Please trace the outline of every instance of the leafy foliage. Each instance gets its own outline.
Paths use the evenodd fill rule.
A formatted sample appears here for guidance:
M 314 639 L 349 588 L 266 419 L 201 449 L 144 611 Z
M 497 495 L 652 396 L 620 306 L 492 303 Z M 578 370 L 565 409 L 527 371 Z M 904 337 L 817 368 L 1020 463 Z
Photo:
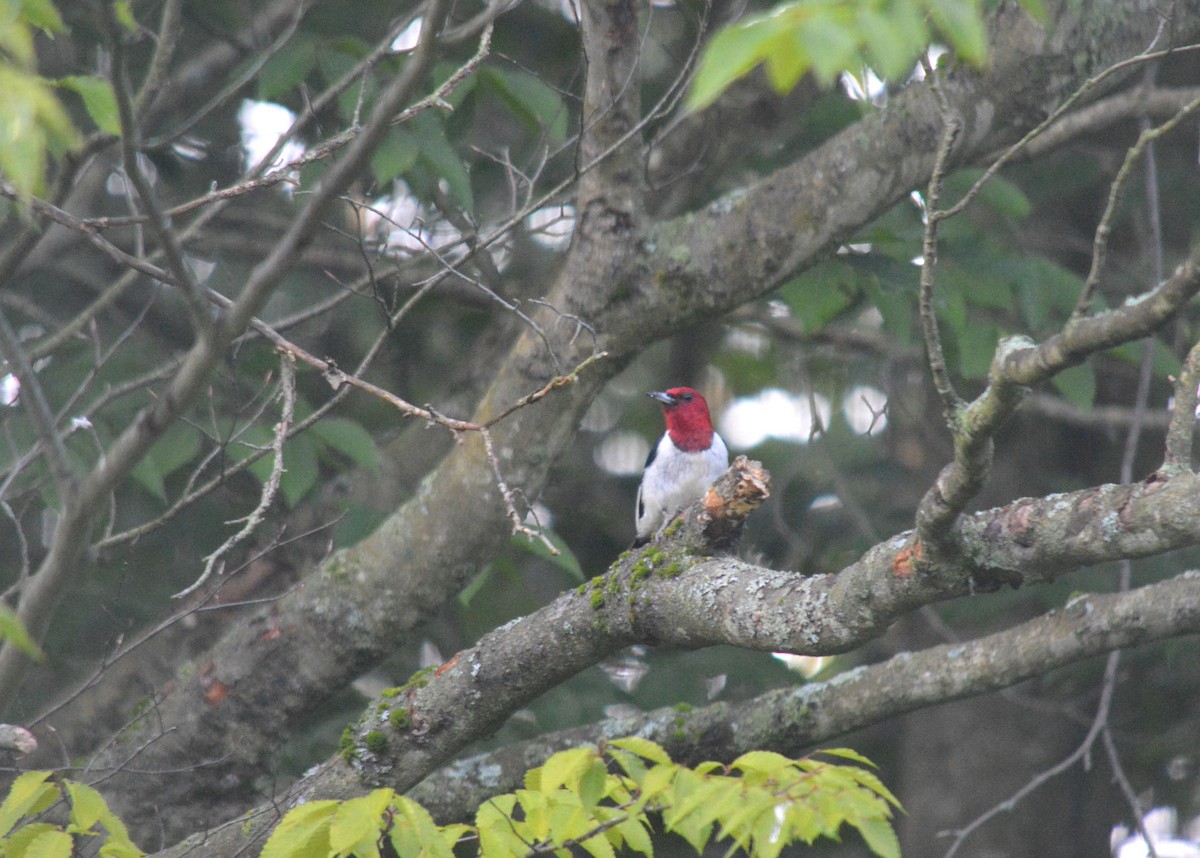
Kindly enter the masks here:
M 609 858 L 621 849 L 652 856 L 649 813 L 661 814 L 664 829 L 679 834 L 700 853 L 712 839 L 732 841 L 732 848 L 751 855 L 773 858 L 788 844 L 838 837 L 843 824 L 856 829 L 876 856 L 899 857 L 899 846 L 889 820 L 897 801 L 874 774 L 861 766 L 871 762 L 848 749 L 831 749 L 821 753 L 852 761 L 854 766 L 807 758 L 793 760 L 775 753 L 757 751 L 744 754 L 727 767 L 707 762 L 693 769 L 672 762 L 662 747 L 644 738 L 632 737 L 609 742 L 601 749 L 589 746 L 562 751 L 526 774 L 524 789 L 492 799 L 478 809 L 475 828 L 464 825 L 437 826 L 422 807 L 386 788 L 346 802 L 316 801 L 299 806 L 286 815 L 262 850 L 264 858 L 379 856 L 385 838 L 399 855 L 449 858 L 456 843 L 477 836 L 478 854 L 498 858 L 580 848 L 596 858 Z
M 67 858 L 78 853 L 77 847 L 90 838 L 104 838 L 98 852 L 101 858 L 140 858 L 144 853 L 134 845 L 123 822 L 112 812 L 99 792 L 87 785 L 68 780 L 50 782 L 51 772 L 31 771 L 22 774 L 16 779 L 0 807 L 0 853 L 9 858 Z M 32 820 L 61 801 L 65 801 L 69 809 L 69 820 L 66 826 Z
M 27 631 L 14 610 L 6 604 L 0 602 L 0 641 L 6 640 L 12 643 L 30 656 L 38 660 L 44 660 L 44 654 L 35 641 L 30 638 Z
M 986 37 L 980 0 L 861 0 L 852 4 L 834 0 L 792 0 L 758 16 L 749 17 L 720 31 L 705 50 L 688 100 L 692 110 L 705 108 L 736 80 L 763 63 L 769 81 L 778 92 L 787 92 L 806 74 L 812 72 L 825 86 L 831 83 L 842 72 L 870 65 L 883 79 L 897 80 L 910 72 L 919 56 L 935 39 L 944 39 L 962 60 L 978 66 L 986 62 Z M 1025 0 L 1022 6 L 1043 21 L 1045 14 L 1038 0 Z
M 104 79 L 88 76 L 72 76 L 53 82 L 38 75 L 35 66 L 34 37 L 37 30 L 50 37 L 65 31 L 65 25 L 51 0 L 23 0 L 0 5 L 0 138 L 7 142 L 0 148 L 0 173 L 23 196 L 42 191 L 44 187 L 47 155 L 60 157 L 78 142 L 78 132 L 54 92 L 54 85 L 79 93 L 92 120 L 103 130 L 114 134 L 118 130 L 115 102 L 110 85 Z

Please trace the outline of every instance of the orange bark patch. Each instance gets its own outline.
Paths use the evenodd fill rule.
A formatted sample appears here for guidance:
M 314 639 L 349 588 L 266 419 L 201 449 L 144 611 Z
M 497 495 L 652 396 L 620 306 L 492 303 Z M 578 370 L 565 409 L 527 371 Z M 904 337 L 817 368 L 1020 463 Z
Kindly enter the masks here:
M 898 578 L 908 578 L 914 573 L 916 564 L 922 560 L 922 544 L 917 540 L 913 545 L 905 548 L 896 554 L 892 562 L 892 574 Z

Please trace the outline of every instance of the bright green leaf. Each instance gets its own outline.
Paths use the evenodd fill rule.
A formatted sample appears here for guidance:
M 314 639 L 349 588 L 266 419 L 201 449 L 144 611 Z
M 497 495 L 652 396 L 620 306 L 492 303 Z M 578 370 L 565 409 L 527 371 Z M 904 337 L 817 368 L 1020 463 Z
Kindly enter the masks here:
M 611 746 L 627 750 L 651 762 L 661 765 L 671 765 L 672 761 L 666 751 L 659 745 L 651 740 L 636 736 L 632 736 L 611 740 L 607 744 Z
M 130 32 L 136 32 L 138 29 L 138 24 L 132 10 L 132 5 L 131 0 L 119 0 L 114 5 L 114 10 L 117 20 L 124 28 Z
M 275 828 L 260 854 L 260 858 L 306 858 L 317 855 L 326 858 L 329 851 L 329 827 L 333 816 L 337 810 L 339 802 L 330 800 L 309 801 L 290 810 Z
M 0 854 L 13 858 L 22 858 L 31 842 L 45 832 L 56 831 L 62 831 L 59 827 L 49 823 L 32 823 L 20 827 L 6 838 L 0 838 Z
M 871 819 L 863 821 L 855 826 L 873 853 L 881 858 L 901 858 L 900 846 L 895 833 L 890 823 L 884 819 Z
M 771 773 L 790 766 L 792 762 L 789 758 L 775 752 L 756 750 L 741 755 L 730 764 L 730 769 L 739 769 L 745 772 L 755 771 L 767 773 Z
M 64 831 L 56 829 L 41 832 L 28 843 L 23 852 L 23 858 L 70 858 L 74 853 L 74 838 Z
M 596 757 L 595 747 L 585 746 L 556 753 L 549 758 L 541 768 L 540 782 L 538 789 L 544 794 L 548 794 L 564 786 L 569 788 L 574 786 Z
M 31 771 L 20 774 L 13 782 L 0 807 L 0 838 L 5 837 L 22 817 L 39 813 L 48 807 L 60 796 L 57 787 L 51 783 L 45 783 L 51 773 L 44 771 Z
M 591 808 L 598 804 L 605 796 L 608 779 L 607 767 L 602 759 L 598 757 L 593 757 L 588 767 L 580 777 L 578 790 L 580 799 L 585 808 Z
M 74 75 L 57 79 L 54 84 L 75 92 L 80 96 L 91 119 L 102 132 L 118 136 L 122 133 L 116 99 L 110 83 L 107 79 L 97 76 Z
M 746 74 L 763 60 L 762 46 L 771 39 L 775 32 L 763 17 L 755 17 L 718 31 L 706 47 L 695 75 L 687 101 L 688 108 L 694 111 L 703 109 L 710 104 L 736 80 Z
M 330 822 L 329 835 L 330 848 L 341 854 L 357 853 L 357 858 L 368 858 L 366 852 L 378 857 L 377 843 L 382 833 L 384 812 L 395 794 L 391 789 L 384 788 L 375 790 L 366 796 L 343 801 L 337 809 Z
M 987 43 L 986 31 L 978 0 L 931 0 L 928 5 L 931 16 L 939 31 L 946 37 L 958 56 L 967 62 L 977 66 L 986 63 Z
M 22 11 L 28 23 L 49 35 L 64 31 L 66 27 L 60 15 L 51 0 L 21 0 Z
M 14 610 L 4 603 L 0 601 L 0 640 L 9 641 L 23 652 L 38 661 L 45 661 L 45 655 L 39 646 L 28 634 L 23 624 Z
M 818 753 L 822 755 L 833 756 L 853 761 L 865 766 L 876 768 L 876 766 L 869 758 L 850 748 L 839 747 L 837 748 L 822 748 Z
M 107 805 L 100 793 L 90 786 L 72 781 L 68 781 L 66 785 L 71 799 L 71 821 L 83 831 L 89 831 L 101 818 L 108 809 Z

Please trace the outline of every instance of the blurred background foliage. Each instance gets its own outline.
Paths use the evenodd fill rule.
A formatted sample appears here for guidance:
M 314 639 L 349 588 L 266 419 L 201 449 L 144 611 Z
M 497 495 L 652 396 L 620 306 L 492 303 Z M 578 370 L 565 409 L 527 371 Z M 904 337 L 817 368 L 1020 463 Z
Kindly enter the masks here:
M 361 682 L 360 691 L 391 685 L 604 569 L 633 538 L 632 503 L 642 463 L 662 419 L 644 392 L 686 383 L 705 391 L 732 450 L 762 460 L 774 477 L 773 500 L 752 522 L 741 552 L 765 564 L 811 575 L 838 570 L 875 542 L 910 527 L 916 503 L 951 452 L 939 405 L 928 384 L 916 315 L 923 202 L 916 193 L 768 298 L 651 346 L 599 396 L 533 512 L 565 550 L 556 558 L 516 536 L 428 626 L 425 639 Z M 382 333 L 387 344 L 365 377 L 412 402 L 465 418 L 500 339 L 550 287 L 575 225 L 568 184 L 575 172 L 583 65 L 571 7 L 528 1 L 497 20 L 490 57 L 437 108 L 393 129 L 363 177 L 262 316 L 283 321 L 341 294 L 345 301 L 286 327 L 289 338 L 349 369 Z M 99 655 L 158 618 L 257 499 L 271 460 L 225 477 L 226 469 L 268 446 L 276 419 L 274 353 L 262 340 L 246 339 L 227 359 L 203 403 L 166 434 L 114 498 L 106 532 L 118 536 L 161 514 L 196 485 L 217 477 L 221 486 L 154 531 L 105 546 L 83 588 L 66 599 L 45 647 L 52 664 L 18 701 L 27 716 L 96 669 Z M 402 70 L 415 20 L 373 0 L 315 4 L 269 52 L 242 33 L 248 4 L 234 0 L 185 2 L 180 65 L 226 43 L 245 51 L 243 65 L 202 104 L 162 96 L 153 104 L 144 157 L 166 207 L 234 183 L 300 111 L 372 52 L 384 31 L 401 41 L 320 110 L 284 154 L 293 158 L 366 114 L 381 82 Z M 1080 293 L 1110 182 L 1139 128 L 1129 117 L 1005 168 L 964 213 L 943 226 L 936 306 L 951 369 L 965 393 L 980 390 L 998 337 L 1019 332 L 1039 339 L 1061 327 Z M 89 463 L 152 395 L 153 383 L 189 343 L 177 294 L 138 278 L 113 291 L 123 272 L 73 232 L 57 230 L 0 291 L 77 460 Z M 965 823 L 1081 737 L 1096 697 L 1099 660 L 1035 680 L 1014 691 L 903 718 L 845 741 L 874 759 L 922 832 Z M 453 443 L 444 430 L 406 425 L 387 403 L 353 392 L 336 411 L 287 445 L 281 496 L 249 557 L 244 599 L 292 587 L 301 564 L 276 545 L 317 528 L 318 553 L 362 538 Z M 1194 313 L 1173 323 L 1147 347 L 1124 347 L 1066 373 L 1035 395 L 999 440 L 994 473 L 978 507 L 1117 480 L 1143 359 L 1153 371 L 1134 479 L 1159 465 L 1170 379 L 1194 336 Z M 893 87 L 861 70 L 773 94 L 757 70 L 702 115 L 671 112 L 649 125 L 648 206 L 661 218 L 708 204 L 790 162 L 884 102 Z M 108 60 L 89 4 L 60 3 L 61 21 L 33 14 L 49 5 L 25 0 L 25 17 L 0 30 L 0 48 L 30 94 L 0 85 L 0 117 L 12 117 L 1 99 L 19 97 L 44 112 L 42 154 L 92 159 L 71 194 L 81 216 L 119 218 L 130 213 L 128 180 L 99 141 L 116 129 L 102 82 Z M 575 678 L 509 721 L 491 746 L 639 708 L 739 699 L 806 678 L 770 656 L 723 648 L 686 653 L 640 648 Z M 1189 813 L 1200 811 L 1196 774 L 1200 693 L 1194 640 L 1144 647 L 1126 658 L 1113 722 L 1133 784 Z M 1136 170 L 1114 221 L 1107 274 L 1093 309 L 1116 305 L 1145 290 L 1194 243 L 1200 216 L 1194 127 L 1155 145 L 1155 173 Z M 230 295 L 268 249 L 325 163 L 316 159 L 284 183 L 236 198 L 186 244 L 190 264 L 207 285 Z M 949 636 L 967 638 L 1063 604 L 1073 591 L 1112 589 L 1115 570 L 1096 567 L 1049 586 L 958 601 L 903 621 L 881 641 L 816 667 L 818 677 Z M 36 438 L 12 390 L 0 407 L 0 587 L 9 587 L 40 554 L 58 502 L 42 461 L 26 464 Z M 713 25 L 765 7 L 663 0 L 644 10 L 643 104 L 670 96 L 694 42 Z M 1124 810 L 1106 777 L 1080 770 L 1049 789 L 1048 804 L 1089 834 L 1073 854 L 1094 854 Z M 366 698 L 353 691 L 313 717 L 313 732 L 283 747 L 274 776 L 296 774 L 327 753 Z M 494 234 L 489 255 L 421 299 L 392 331 L 386 318 L 463 248 Z M 26 150 L 0 168 L 21 195 L 53 188 L 61 161 L 43 178 Z M 1173 575 L 1196 562 L 1195 551 L 1137 562 L 1137 583 Z M 320 406 L 331 390 L 316 372 L 300 370 L 298 418 Z M 1200 70 L 1187 54 L 1157 68 L 1160 85 L 1193 85 Z M 160 3 L 122 5 L 132 33 L 154 28 Z M 434 75 L 446 80 L 476 51 L 473 39 L 449 49 Z M 981 175 L 979 167 L 952 174 L 943 199 L 956 200 Z M 101 296 L 112 303 L 67 337 L 54 335 Z M 949 772 L 1002 759 L 990 778 L 962 782 Z M 131 67 L 144 72 L 154 39 L 131 42 Z M 137 228 L 115 227 L 105 235 L 134 248 L 144 239 Z M 29 216 L 10 199 L 1 211 L 10 230 Z M 217 631 L 207 627 L 180 648 L 198 648 Z M 1058 854 L 1051 832 L 1024 836 Z M 22 25 L 37 48 L 38 70 L 18 33 Z M 737 134 L 721 125 L 731 103 L 737 107 Z M 531 216 L 513 216 L 550 194 Z

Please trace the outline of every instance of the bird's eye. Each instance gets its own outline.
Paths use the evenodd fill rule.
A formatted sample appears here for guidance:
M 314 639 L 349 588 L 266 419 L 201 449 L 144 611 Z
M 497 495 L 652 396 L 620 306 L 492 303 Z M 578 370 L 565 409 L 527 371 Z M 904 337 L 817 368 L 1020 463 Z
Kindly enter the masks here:
M 693 397 L 692 393 L 683 393 L 679 398 L 683 401 L 688 402 L 692 401 Z

